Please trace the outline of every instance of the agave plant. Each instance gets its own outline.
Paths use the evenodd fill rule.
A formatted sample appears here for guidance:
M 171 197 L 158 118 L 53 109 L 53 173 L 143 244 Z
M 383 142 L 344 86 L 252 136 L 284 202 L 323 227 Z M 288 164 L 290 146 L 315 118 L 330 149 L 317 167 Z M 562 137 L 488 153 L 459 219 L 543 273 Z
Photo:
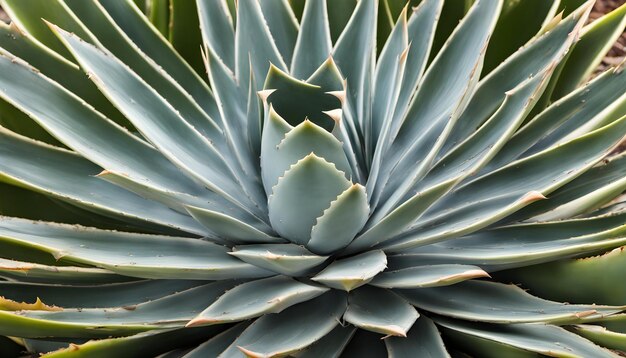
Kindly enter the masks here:
M 0 180 L 0 339 L 0 355 L 9 357 L 25 351 L 56 357 L 139 357 L 163 354 L 167 357 L 379 357 L 516 356 L 611 357 L 626 348 L 626 287 L 622 283 L 626 238 L 626 210 L 621 194 L 626 188 L 626 156 L 614 151 L 626 134 L 626 75 L 621 64 L 586 82 L 601 58 L 625 27 L 626 6 L 585 26 L 593 1 L 573 8 L 574 1 L 463 1 L 423 0 L 415 7 L 405 1 L 245 0 L 234 1 L 2 0 L 12 24 L 0 26 Z

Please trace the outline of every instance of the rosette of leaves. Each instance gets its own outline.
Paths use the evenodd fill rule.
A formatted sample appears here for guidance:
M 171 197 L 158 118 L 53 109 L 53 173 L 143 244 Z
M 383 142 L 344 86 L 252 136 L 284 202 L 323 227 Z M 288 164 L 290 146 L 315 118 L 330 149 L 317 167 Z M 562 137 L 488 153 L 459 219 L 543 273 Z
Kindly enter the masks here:
M 164 356 L 169 357 L 368 357 L 525 356 L 610 357 L 626 347 L 625 291 L 623 279 L 626 212 L 620 195 L 626 187 L 626 157 L 613 151 L 626 134 L 626 76 L 621 65 L 586 80 L 623 28 L 625 7 L 585 26 L 592 2 L 502 1 L 423 1 L 415 7 L 402 1 L 246 0 L 148 1 L 108 0 L 3 0 L 13 23 L 0 26 L 0 176 L 2 183 L 0 230 L 0 347 L 3 357 L 26 351 L 54 357 Z

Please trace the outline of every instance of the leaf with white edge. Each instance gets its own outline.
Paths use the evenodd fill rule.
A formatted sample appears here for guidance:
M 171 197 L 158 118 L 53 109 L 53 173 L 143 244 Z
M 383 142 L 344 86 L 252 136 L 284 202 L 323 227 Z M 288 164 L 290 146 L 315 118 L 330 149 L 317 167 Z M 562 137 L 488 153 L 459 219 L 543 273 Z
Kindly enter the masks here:
M 0 334 L 12 334 L 26 338 L 62 337 L 107 338 L 113 335 L 118 336 L 125 336 L 151 330 L 173 328 L 183 328 L 184 324 L 202 311 L 206 306 L 207 302 L 212 302 L 236 284 L 232 281 L 218 281 L 169 295 L 162 298 L 128 307 L 105 308 L 65 309 L 57 311 L 22 311 L 10 312 L 0 311 Z
M 287 66 L 291 66 L 291 62 L 296 41 L 299 29 L 299 25 L 288 0 L 277 0 L 273 1 L 260 1 L 261 10 L 268 27 L 278 49 Z
M 87 106 L 77 97 L 41 74 L 33 68 L 13 57 L 0 56 L 0 96 L 27 114 L 60 141 L 89 160 L 105 168 L 127 174 L 132 179 L 144 182 L 148 181 L 173 191 L 200 195 L 202 188 L 183 175 L 179 170 L 150 145 L 107 119 Z
M 387 249 L 393 246 L 393 250 L 437 242 L 447 238 L 468 234 L 500 220 L 534 202 L 545 199 L 546 195 L 569 182 L 586 171 L 610 152 L 626 133 L 626 116 L 621 119 L 599 129 L 570 141 L 564 144 L 524 159 L 513 162 L 502 168 L 469 182 L 437 202 L 414 226 L 413 232 L 386 244 Z
M 425 173 L 439 152 L 451 130 L 470 99 L 478 81 L 487 44 L 502 5 L 502 1 L 488 1 L 480 0 L 475 3 L 435 58 L 425 75 L 416 93 L 406 116 L 396 134 L 392 131 L 390 138 L 393 142 L 385 159 L 383 169 L 385 176 L 380 177 L 379 186 L 383 187 L 389 178 L 403 178 L 403 182 L 386 190 L 390 196 L 385 202 L 385 207 L 378 209 L 388 212 Z M 462 56 L 465 61 L 457 61 Z
M 217 357 L 222 352 L 249 326 L 250 322 L 242 322 L 220 333 L 183 355 L 182 358 L 196 358 Z
M 234 31 L 231 17 L 224 1 L 212 1 L 196 0 L 197 4 L 201 30 L 204 43 L 207 46 L 234 72 L 235 66 Z
M 161 97 L 139 77 L 121 62 L 110 54 L 99 50 L 85 43 L 76 37 L 57 28 L 57 32 L 64 42 L 76 57 L 85 71 L 91 74 L 91 78 L 98 86 L 129 119 L 141 133 L 157 147 L 168 159 L 191 177 L 207 186 L 211 190 L 242 206 L 251 199 L 241 195 L 241 190 L 235 183 L 235 174 L 222 155 L 213 144 L 191 126 Z M 215 139 L 223 137 L 219 129 L 215 126 Z
M 365 0 L 358 2 L 345 28 L 337 40 L 332 51 L 332 55 L 348 84 L 348 105 L 352 107 L 361 127 L 368 122 L 367 118 L 372 115 L 368 105 L 372 90 L 370 83 L 373 77 L 373 69 L 375 57 L 376 15 L 377 5 L 375 0 Z
M 134 9 L 129 7 L 129 1 L 122 1 L 118 3 L 107 1 L 62 0 L 79 17 L 83 23 L 98 39 L 106 50 L 112 53 L 129 67 L 164 98 L 168 103 L 181 113 L 182 117 L 206 137 L 212 136 L 210 121 L 220 121 L 215 101 L 205 82 L 200 79 L 195 71 L 189 67 L 160 35 L 152 29 L 143 16 L 137 18 Z M 129 16 L 132 20 L 123 19 L 120 23 L 116 22 L 117 16 Z M 124 21 L 132 21 L 137 26 L 128 27 Z M 199 44 L 193 49 L 198 53 Z M 139 38 L 140 42 L 134 42 Z
M 113 356 L 128 356 L 141 357 L 156 356 L 181 346 L 199 344 L 215 333 L 219 332 L 219 328 L 215 327 L 202 327 L 204 328 L 186 329 L 179 329 L 159 331 L 150 331 L 126 337 L 112 338 L 97 340 L 92 340 L 82 344 L 70 343 L 68 347 L 59 350 L 55 350 L 45 354 L 41 357 L 50 358 L 77 358 L 81 357 L 100 358 L 107 358 Z
M 469 279 L 489 277 L 489 274 L 477 266 L 454 264 L 443 264 L 439 265 L 418 265 L 401 269 L 386 271 L 376 276 L 369 285 L 391 289 L 418 288 L 445 286 L 452 285 Z
M 317 221 L 311 232 L 311 238 L 306 245 L 310 250 L 320 254 L 330 254 L 343 248 L 349 244 L 363 227 L 368 220 L 369 208 L 365 187 L 359 184 L 354 184 L 337 197 L 317 220 Z
M 33 0 L 28 3 L 17 0 L 3 0 L 2 4 L 4 9 L 11 16 L 11 20 L 23 31 L 29 34 L 40 43 L 66 58 L 71 59 L 71 55 L 48 29 L 43 19 L 47 21 L 53 22 L 66 29 L 84 38 L 91 43 L 98 43 L 89 32 L 82 24 L 79 18 L 72 14 L 64 3 L 59 0 Z
M 271 65 L 276 66 L 286 72 L 287 66 L 278 49 L 276 43 L 264 18 L 262 12 L 261 7 L 258 1 L 243 1 L 238 3 L 237 10 L 237 25 L 235 31 L 235 70 L 236 78 L 240 79 L 240 84 L 247 94 L 247 81 L 250 77 L 251 69 L 256 79 L 261 79 L 265 77 Z M 262 85 L 259 80 L 258 86 Z M 257 91 L 262 88 L 256 88 Z
M 414 248 L 389 257 L 389 267 L 395 270 L 414 266 L 416 262 L 435 265 L 452 263 L 470 265 L 478 265 L 488 272 L 520 267 L 609 250 L 626 244 L 626 227 L 623 223 L 624 215 L 615 215 L 605 217 L 586 219 L 568 220 L 544 223 L 534 223 L 506 226 L 497 229 L 480 232 L 461 238 Z
M 193 98 L 193 102 L 200 106 L 210 115 L 215 118 L 215 102 L 208 86 L 203 80 L 183 58 L 179 55 L 168 41 L 150 25 L 147 19 L 134 4 L 132 1 L 103 1 L 97 2 L 115 22 L 126 36 L 157 65 L 164 70 L 159 73 L 167 73 L 179 87 L 183 88 Z M 69 0 L 75 2 L 84 2 L 81 0 Z M 122 57 L 119 53 L 115 52 L 117 57 Z
M 570 328 L 571 331 L 601 346 L 620 351 L 626 351 L 626 334 L 624 333 L 614 332 L 607 329 L 605 327 L 593 325 L 575 325 Z
M 409 358 L 418 356 L 421 357 L 450 357 L 443 342 L 435 324 L 428 318 L 422 315 L 417 320 L 409 331 L 406 337 L 389 337 L 384 340 L 387 350 L 389 358 Z
M 493 282 L 469 280 L 448 286 L 405 290 L 396 291 L 412 304 L 421 309 L 448 317 L 466 320 L 497 323 L 537 323 L 535 322 L 562 324 L 573 323 L 595 319 L 620 312 L 625 308 L 618 306 L 581 305 L 573 305 L 546 300 L 533 296 L 516 286 Z
M 556 102 L 535 117 L 518 131 L 486 167 L 481 171 L 484 173 L 494 170 L 516 159 L 526 157 L 537 153 L 558 143 L 562 143 L 577 135 L 593 130 L 622 116 L 620 108 L 626 101 L 626 71 L 620 71 L 616 69 L 610 69 L 601 74 L 597 78 Z
M 50 305 L 66 308 L 95 308 L 126 307 L 157 299 L 207 283 L 203 281 L 177 280 L 141 280 L 133 282 L 108 283 L 104 282 L 84 282 L 80 285 L 54 284 L 43 284 L 16 282 L 0 282 L 0 295 L 13 301 L 28 302 L 34 301 L 39 298 Z
M 616 41 L 623 32 L 626 25 L 626 5 L 622 5 L 582 28 L 580 37 L 568 56 L 565 64 L 559 75 L 558 81 L 552 95 L 552 101 L 556 100 L 576 89 L 580 84 L 589 78 Z
M 552 62 L 558 62 L 562 60 L 578 34 L 585 21 L 590 10 L 590 2 L 559 23 L 555 28 L 530 42 L 512 55 L 484 78 L 479 84 L 469 104 L 453 129 L 442 151 L 443 154 L 451 147 L 466 138 L 488 119 L 491 114 L 500 106 L 505 97 L 507 92 L 528 78 L 538 73 Z
M 402 12 L 391 33 L 377 61 L 373 84 L 372 109 L 372 114 L 369 122 L 365 124 L 364 134 L 367 145 L 366 149 L 368 153 L 368 160 L 372 160 L 373 154 L 378 142 L 384 127 L 389 127 L 393 116 L 396 103 L 398 99 L 404 73 L 404 69 L 409 49 L 406 6 Z
M 495 29 L 487 50 L 483 72 L 483 77 L 490 72 L 514 53 L 521 47 L 543 32 L 546 25 L 553 23 L 557 14 L 558 8 L 562 2 L 560 1 L 532 1 L 505 1 Z
M 9 25 L 2 23 L 0 26 L 0 52 L 7 51 L 20 58 L 39 70 L 45 75 L 58 82 L 65 88 L 82 98 L 93 106 L 99 111 L 119 124 L 126 127 L 132 126 L 121 114 L 100 92 L 94 84 L 86 78 L 77 66 L 41 44 L 27 34 L 22 32 L 14 25 Z
M 532 221 L 554 221 L 573 217 L 590 212 L 601 207 L 617 197 L 626 190 L 626 154 L 622 154 L 605 159 L 596 166 L 551 194 L 549 202 L 532 205 L 515 214 L 514 218 L 525 219 L 532 217 Z
M 478 349 L 472 353 L 482 355 L 487 352 L 493 353 L 500 346 L 504 346 L 504 351 L 499 352 L 503 354 L 513 352 L 505 348 L 515 348 L 544 355 L 563 357 L 580 357 L 617 358 L 615 354 L 593 343 L 562 328 L 550 325 L 500 325 L 472 323 L 462 321 L 443 319 L 436 319 L 437 324 L 445 328 L 445 334 L 458 337 L 455 341 L 477 338 L 489 341 L 493 343 L 487 351 L 481 349 L 483 345 L 475 343 L 466 345 L 472 350 L 472 345 Z
M 622 285 L 616 285 L 615 280 L 620 278 L 626 267 L 626 247 L 622 246 L 611 251 L 597 256 L 549 262 L 544 264 L 524 267 L 499 273 L 498 278 L 512 282 L 520 283 L 532 293 L 553 300 L 560 300 L 577 303 L 590 302 L 615 305 L 623 304 L 626 293 L 626 288 Z M 622 236 L 626 234 L 623 229 Z
M 280 178 L 268 200 L 269 215 L 272 226 L 281 236 L 295 243 L 304 245 L 309 241 L 312 229 L 316 223 L 316 219 L 320 217 L 323 213 L 340 194 L 351 186 L 350 181 L 332 164 L 314 154 L 309 154 L 295 164 Z
M 435 202 L 457 184 L 458 180 L 454 179 L 439 184 L 417 193 L 400 205 L 387 215 L 381 218 L 375 214 L 370 218 L 369 224 L 365 225 L 367 230 L 355 239 L 347 248 L 348 252 L 352 252 L 370 247 L 384 242 L 401 233 L 408 228 Z
M 227 241 L 239 244 L 248 243 L 273 243 L 285 242 L 285 240 L 275 237 L 260 229 L 236 218 L 220 212 L 192 206 L 184 206 L 190 215 L 196 219 L 199 223 L 203 225 L 210 231 Z M 272 232 L 268 226 L 265 230 Z
M 407 27 L 408 39 L 411 44 L 407 56 L 401 88 L 399 92 L 395 110 L 390 124 L 395 132 L 406 114 L 410 101 L 425 70 L 435 33 L 435 29 L 437 24 L 444 1 L 440 0 L 423 0 L 417 7 L 413 8 L 412 13 L 409 18 Z M 388 137 L 380 141 L 383 142 L 388 142 Z
M 252 153 L 248 144 L 249 140 L 246 123 L 247 116 L 245 104 L 245 94 L 228 68 L 213 53 L 209 48 L 208 52 L 204 54 L 205 64 L 219 109 L 225 134 L 231 150 L 239 164 L 238 179 L 254 197 L 259 206 L 264 207 L 266 203 L 265 197 L 259 192 L 258 171 L 257 157 Z
M 419 316 L 419 314 L 414 307 L 391 291 L 380 288 L 368 286 L 363 286 L 351 292 L 348 297 L 348 307 L 343 317 L 343 319 L 359 328 L 382 334 L 394 336 L 406 337 L 408 331 Z
M 228 255 L 228 248 L 198 239 L 118 232 L 75 226 L 31 221 L 22 219 L 0 217 L 0 241 L 14 242 L 49 253 L 58 259 L 91 265 L 107 269 L 116 273 L 134 277 L 149 278 L 193 279 L 214 280 L 237 278 L 266 277 L 273 273 L 250 265 Z
M 247 212 L 215 193 L 209 191 L 205 191 L 205 197 L 203 198 L 183 193 L 171 191 L 148 182 L 141 182 L 133 180 L 123 173 L 115 172 L 109 170 L 105 170 L 95 176 L 121 187 L 145 198 L 151 200 L 161 203 L 181 213 L 188 214 L 184 206 L 192 206 L 201 208 L 218 212 L 249 224 L 260 230 L 271 232 L 271 229 L 267 223 L 261 219 Z
M 19 261 L 0 258 L 0 277 L 21 282 L 46 283 L 64 284 L 68 285 L 75 284 L 101 284 L 121 282 L 132 280 L 132 278 L 121 276 L 107 270 L 96 268 L 69 266 L 53 266 L 28 262 Z M 12 299 L 4 288 L 0 288 L 0 296 L 4 296 Z M 0 281 L 0 285 L 8 283 Z
M 553 63 L 542 70 L 535 76 L 528 79 L 507 93 L 505 98 L 498 110 L 482 126 L 466 139 L 453 148 L 434 164 L 424 179 L 417 184 L 417 188 L 423 188 L 433 183 L 437 183 L 452 178 L 466 178 L 477 172 L 493 158 L 514 134 L 521 125 L 547 84 L 557 63 Z
M 219 357 L 247 356 L 256 357 L 268 357 L 289 355 L 305 348 L 321 339 L 332 331 L 339 324 L 339 320 L 346 308 L 347 301 L 344 294 L 336 291 L 330 291 L 316 298 L 291 307 L 277 314 L 266 315 L 253 322 Z M 284 337 L 277 340 L 276 337 Z
M 132 223 L 141 227 L 167 227 L 201 235 L 206 231 L 188 216 L 174 212 L 168 208 L 143 198 L 116 186 L 94 177 L 101 169 L 73 152 L 54 147 L 19 136 L 0 127 L 0 179 L 39 192 L 91 211 Z
M 327 286 L 341 290 L 349 291 L 366 284 L 386 268 L 387 258 L 384 252 L 377 250 L 368 252 L 355 256 L 338 260 L 335 261 L 318 274 L 311 279 L 314 281 L 319 282 Z
M 281 312 L 287 308 L 299 303 L 311 300 L 327 291 L 328 288 L 305 284 L 288 277 L 281 275 L 244 283 L 228 291 L 197 316 L 187 323 L 187 327 L 228 323 L 241 321 L 269 314 Z
M 328 256 L 319 256 L 310 252 L 302 246 L 291 244 L 260 244 L 256 245 L 249 245 L 235 246 L 230 254 L 247 263 L 278 273 L 290 276 L 300 276 L 309 272 L 324 263 L 328 258 Z
M 327 9 L 327 0 L 311 0 L 305 2 L 301 23 L 296 42 L 291 65 L 291 72 L 294 77 L 301 79 L 307 78 L 327 59 L 330 54 L 332 47 Z
M 343 326 L 339 325 L 325 336 L 298 353 L 298 358 L 316 358 L 320 357 L 335 358 L 339 358 L 342 352 L 345 348 L 352 338 L 356 330 L 355 327 L 349 325 Z

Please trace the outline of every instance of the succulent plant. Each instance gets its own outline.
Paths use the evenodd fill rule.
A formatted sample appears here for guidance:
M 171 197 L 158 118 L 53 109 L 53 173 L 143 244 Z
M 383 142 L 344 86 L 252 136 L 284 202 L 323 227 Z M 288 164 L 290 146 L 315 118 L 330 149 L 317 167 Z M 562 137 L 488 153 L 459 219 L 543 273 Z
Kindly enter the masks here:
M 621 64 L 586 82 L 601 58 L 625 27 L 626 5 L 585 26 L 593 1 L 575 8 L 574 1 L 383 1 L 189 0 L 1 0 L 13 23 L 0 26 L 0 214 L 0 355 L 10 357 L 24 351 L 55 357 L 216 357 L 379 357 L 515 356 L 610 357 L 626 349 L 626 287 L 621 283 L 626 261 L 626 212 L 622 193 L 626 188 L 626 156 L 614 151 L 626 134 L 626 75 Z

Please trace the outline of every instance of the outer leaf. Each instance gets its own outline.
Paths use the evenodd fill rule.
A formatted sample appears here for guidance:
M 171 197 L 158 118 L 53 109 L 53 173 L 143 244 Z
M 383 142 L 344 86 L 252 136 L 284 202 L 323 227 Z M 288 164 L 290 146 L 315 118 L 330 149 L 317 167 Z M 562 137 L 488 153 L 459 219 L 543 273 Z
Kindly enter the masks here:
M 235 67 L 235 55 L 234 42 L 235 36 L 231 17 L 225 1 L 214 1 L 196 0 L 197 4 L 199 16 L 200 25 L 204 42 L 232 71 Z
M 109 270 L 71 266 L 52 266 L 34 263 L 4 259 L 0 259 L 0 277 L 23 282 L 65 284 L 69 285 L 76 284 L 102 284 L 119 282 L 123 282 L 132 279 L 115 274 Z M 16 298 L 6 292 L 6 287 L 13 283 L 0 281 L 0 296 L 18 301 L 32 301 L 39 297 L 47 301 L 45 295 L 41 294 L 32 298 L 27 299 L 23 298 Z M 21 288 L 22 292 L 28 289 Z
M 173 48 L 169 42 L 148 23 L 147 19 L 130 0 L 116 1 L 107 0 L 99 3 L 122 30 L 142 51 L 164 70 L 178 84 L 210 115 L 215 118 L 215 102 L 207 85 L 193 69 L 181 57 Z M 114 52 L 117 56 L 121 58 L 120 53 Z M 70 0 L 77 2 L 82 2 L 82 0 Z
M 553 19 L 557 12 L 559 1 L 552 2 L 539 0 L 532 0 L 528 1 L 505 1 L 486 54 L 483 73 L 487 74 L 505 60 L 519 48 L 525 44 L 535 36 L 540 30 L 544 26 Z
M 247 0 L 238 4 L 237 9 L 237 25 L 235 33 L 235 70 L 236 76 L 240 81 L 240 86 L 248 86 L 247 80 L 250 78 L 251 67 L 255 78 L 260 79 L 265 77 L 272 63 L 283 71 L 287 71 L 287 66 L 278 49 L 275 41 L 263 17 L 262 11 L 258 2 Z M 256 34 L 251 37 L 250 34 Z M 261 82 L 256 84 L 260 86 Z
M 495 230 L 484 231 L 461 238 L 412 249 L 408 252 L 390 257 L 390 267 L 395 269 L 415 266 L 415 263 L 427 264 L 445 264 L 452 263 L 478 265 L 489 272 L 524 266 L 603 251 L 626 244 L 623 234 L 626 228 L 623 224 L 623 214 L 590 219 L 566 220 L 557 222 L 539 223 L 506 226 Z
M 8 299 L 18 302 L 33 302 L 39 299 L 50 305 L 67 308 L 99 308 L 120 307 L 124 306 L 130 308 L 134 305 L 157 299 L 182 291 L 205 284 L 205 281 L 172 280 L 143 280 L 132 282 L 108 283 L 95 280 L 90 282 L 83 282 L 79 285 L 39 284 L 16 282 L 0 282 L 0 295 Z M 94 271 L 97 269 L 89 269 Z
M 406 337 L 407 333 L 419 315 L 415 308 L 409 304 L 403 299 L 392 292 L 384 289 L 368 286 L 364 286 L 350 293 L 348 297 L 348 307 L 343 317 L 348 322 L 360 328 L 374 332 L 395 336 Z
M 134 73 L 114 58 L 108 57 L 106 52 L 99 51 L 67 33 L 60 30 L 59 34 L 86 71 L 92 74 L 92 79 L 111 100 L 166 157 L 193 178 L 201 182 L 214 192 L 220 193 L 230 200 L 240 204 L 247 199 L 241 197 L 241 190 L 234 185 L 234 174 L 213 144 L 203 137 L 192 127 L 165 101 Z M 221 133 L 214 123 L 214 138 L 221 138 Z M 202 160 L 199 152 L 202 147 Z
M 219 329 L 211 327 L 205 327 L 207 328 L 195 329 L 173 330 L 161 332 L 147 332 L 128 337 L 88 341 L 89 342 L 80 345 L 72 344 L 67 348 L 62 350 L 51 352 L 42 356 L 48 358 L 74 358 L 83 357 L 106 358 L 112 355 L 122 356 L 126 355 L 139 356 L 155 356 L 163 353 L 175 348 L 183 346 L 197 344 L 210 335 L 215 333 Z
M 2 241 L 16 242 L 50 253 L 56 258 L 105 268 L 117 273 L 136 277 L 151 278 L 201 279 L 208 280 L 242 277 L 260 277 L 272 275 L 271 273 L 240 261 L 227 254 L 228 249 L 204 240 L 117 232 L 65 225 L 33 222 L 27 220 L 2 217 L 0 221 L 0 237 Z M 162 265 L 167 261 L 167 266 Z
M 291 60 L 293 56 L 294 49 L 299 28 L 298 22 L 289 4 L 288 0 L 281 0 L 277 1 L 261 1 L 260 4 L 263 16 L 279 51 L 287 66 L 291 66 Z
M 318 274 L 311 279 L 320 282 L 327 286 L 346 291 L 350 291 L 371 281 L 377 274 L 385 269 L 387 261 L 385 254 L 381 251 L 371 251 L 355 256 L 335 261 Z
M 27 338 L 60 337 L 106 338 L 112 335 L 125 336 L 152 330 L 182 327 L 186 322 L 206 307 L 206 303 L 214 300 L 226 290 L 234 286 L 232 281 L 221 281 L 194 288 L 153 301 L 128 308 L 102 309 L 66 309 L 58 311 L 20 311 L 13 313 L 0 311 L 0 333 L 5 334 L 12 334 Z
M 10 182 L 64 201 L 77 206 L 141 226 L 168 227 L 201 235 L 204 230 L 198 228 L 198 224 L 187 216 L 173 212 L 166 207 L 144 199 L 134 194 L 92 176 L 99 172 L 100 168 L 72 152 L 20 137 L 0 127 L 0 178 Z
M 411 304 L 428 311 L 449 317 L 475 321 L 501 323 L 528 323 L 537 322 L 561 324 L 579 322 L 584 319 L 592 319 L 620 312 L 624 308 L 613 306 L 578 305 L 572 305 L 545 300 L 532 296 L 516 286 L 484 281 L 476 281 L 472 280 L 459 283 L 450 286 L 399 291 Z
M 387 175 L 380 178 L 378 182 L 382 187 L 392 174 L 392 167 L 395 176 L 401 176 L 406 178 L 398 188 L 393 187 L 393 194 L 379 210 L 389 212 L 399 201 L 416 181 L 422 178 L 434 158 L 441 148 L 451 129 L 470 98 L 478 79 L 486 46 L 501 6 L 501 1 L 478 1 L 453 34 L 431 65 L 415 95 L 406 118 L 397 131 L 392 128 L 391 136 L 393 143 L 389 150 L 390 156 L 385 159 L 385 165 L 382 171 Z M 454 81 L 444 80 L 442 76 L 457 79 Z M 463 56 L 465 61 L 461 62 L 457 61 L 458 56 Z
M 370 82 L 372 82 L 375 53 L 376 1 L 372 0 L 365 0 L 357 3 L 356 7 L 348 23 L 334 46 L 332 55 L 348 84 L 348 92 L 349 104 L 355 112 L 356 117 L 362 128 L 364 124 L 369 122 L 370 110 L 366 103 L 369 103 L 372 89 Z
M 119 1 L 63 0 L 82 21 L 84 26 L 88 28 L 108 50 L 128 66 L 172 105 L 189 123 L 206 136 L 212 134 L 206 130 L 212 128 L 206 124 L 208 114 L 213 120 L 219 120 L 216 103 L 206 84 L 188 64 L 184 62 L 157 30 L 148 23 L 146 17 L 137 13 L 128 0 Z M 128 27 L 128 23 L 132 23 L 136 26 Z
M 0 56 L 0 96 L 8 101 L 27 114 L 58 139 L 93 162 L 107 169 L 122 172 L 137 181 L 147 181 L 174 191 L 200 195 L 201 187 L 182 175 L 179 170 L 153 148 L 83 104 L 77 97 L 17 59 Z M 21 94 L 28 93 L 28 99 Z
M 296 304 L 308 301 L 326 292 L 328 288 L 314 286 L 306 284 L 285 276 L 277 276 L 269 278 L 248 282 L 231 289 L 193 319 L 187 323 L 187 327 L 192 326 L 209 325 L 236 322 L 269 314 L 278 313 Z
M 528 78 L 536 74 L 553 62 L 561 60 L 574 41 L 590 10 L 590 2 L 584 7 L 579 9 L 561 22 L 552 30 L 531 42 L 511 56 L 481 81 L 467 108 L 450 135 L 444 148 L 443 153 L 450 147 L 463 140 L 476 130 L 501 104 L 505 97 L 507 92 Z
M 599 256 L 595 256 L 573 260 L 565 260 L 517 269 L 502 273 L 501 278 L 521 283 L 535 294 L 554 300 L 565 300 L 576 303 L 591 302 L 606 304 L 622 304 L 626 295 L 626 290 L 623 286 L 614 284 L 616 278 L 620 277 L 626 266 L 626 256 L 623 246 Z M 539 276 L 537 272 L 543 272 Z
M 303 349 L 317 341 L 332 331 L 338 324 L 340 318 L 346 307 L 346 300 L 340 292 L 332 291 L 317 298 L 292 307 L 278 314 L 272 315 L 266 315 L 258 319 L 245 330 L 220 357 L 243 356 L 263 357 L 281 355 L 287 355 Z M 275 337 L 286 337 L 276 341 Z
M 613 332 L 601 326 L 589 325 L 577 325 L 571 328 L 573 332 L 601 346 L 620 351 L 626 351 L 626 334 L 623 333 Z
M 561 72 L 557 83 L 552 95 L 552 101 L 559 99 L 575 89 L 590 76 L 600 63 L 602 59 L 615 42 L 623 32 L 626 25 L 626 6 L 623 5 L 616 9 L 596 20 L 582 29 L 582 33 L 579 40 L 574 47 L 568 57 L 564 67 Z
M 92 105 L 98 110 L 121 125 L 128 128 L 131 127 L 130 123 L 119 113 L 97 89 L 95 85 L 85 77 L 83 73 L 72 63 L 66 60 L 55 52 L 44 46 L 27 34 L 18 29 L 15 25 L 0 24 L 0 47 L 4 50 L 24 60 L 39 70 L 45 75 L 56 81 L 73 93 L 79 96 Z M 3 109 L 2 114 L 8 115 L 9 109 Z
M 34 0 L 27 4 L 25 1 L 3 0 L 2 5 L 10 15 L 12 21 L 15 21 L 18 26 L 36 39 L 45 46 L 50 48 L 68 59 L 72 57 L 59 41 L 50 31 L 42 19 L 59 25 L 69 31 L 73 32 L 92 43 L 97 42 L 89 31 L 82 25 L 80 21 L 69 9 L 62 1 L 56 0 L 49 1 L 41 0 Z
M 493 325 L 472 323 L 471 325 L 462 321 L 457 321 L 437 319 L 437 323 L 445 327 L 446 331 L 462 340 L 467 336 L 485 339 L 499 344 L 545 355 L 564 357 L 616 357 L 616 355 L 588 341 L 561 328 L 548 325 Z M 475 352 L 481 354 L 479 350 Z
M 538 115 L 515 134 L 504 147 L 484 169 L 483 172 L 491 171 L 521 157 L 526 157 L 539 152 L 557 143 L 562 143 L 576 135 L 580 135 L 612 121 L 622 116 L 619 108 L 625 103 L 626 81 L 625 82 L 626 72 L 615 69 L 607 71 L 599 76 L 593 81 L 564 98 L 558 101 Z
M 415 226 L 415 234 L 399 239 L 393 249 L 435 242 L 442 239 L 469 233 L 499 220 L 533 202 L 544 199 L 543 195 L 548 194 L 586 171 L 609 152 L 611 147 L 626 133 L 626 117 L 607 126 L 552 149 L 512 163 L 501 169 L 481 177 L 463 186 L 441 200 L 433 208 L 429 219 L 421 219 Z M 462 207 L 457 207 L 457 202 L 465 202 Z M 441 216 L 432 215 L 440 211 Z M 473 202 L 476 206 L 466 205 Z

